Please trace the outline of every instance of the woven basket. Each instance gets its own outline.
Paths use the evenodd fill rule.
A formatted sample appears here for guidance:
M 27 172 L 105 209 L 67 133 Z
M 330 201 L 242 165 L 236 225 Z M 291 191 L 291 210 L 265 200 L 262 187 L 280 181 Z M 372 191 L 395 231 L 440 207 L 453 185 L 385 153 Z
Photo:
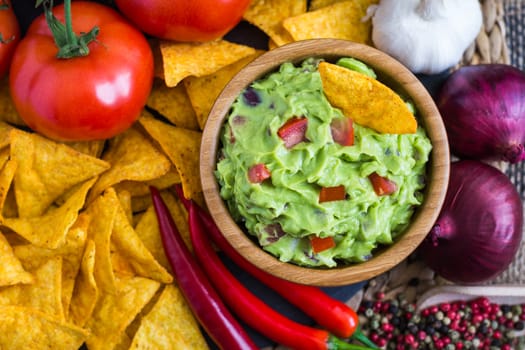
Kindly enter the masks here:
M 499 63 L 510 64 L 510 58 L 507 44 L 506 43 L 506 34 L 504 14 L 504 0 L 480 0 L 483 14 L 483 20 L 482 27 L 476 39 L 469 48 L 465 51 L 461 65 L 469 65 L 483 63 Z

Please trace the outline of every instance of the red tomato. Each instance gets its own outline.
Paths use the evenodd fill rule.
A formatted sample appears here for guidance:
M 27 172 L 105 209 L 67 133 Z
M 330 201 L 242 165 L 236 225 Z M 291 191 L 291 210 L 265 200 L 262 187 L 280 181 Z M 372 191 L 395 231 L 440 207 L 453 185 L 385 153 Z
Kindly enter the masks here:
M 374 173 L 370 174 L 369 176 L 369 180 L 370 180 L 375 192 L 378 196 L 389 195 L 396 191 L 397 187 L 396 183 L 389 179 L 385 177 L 383 177 L 378 174 L 374 172 Z
M 309 236 L 313 252 L 315 253 L 319 253 L 325 250 L 327 250 L 336 246 L 335 241 L 332 237 L 326 237 L 322 238 L 315 236 Z
M 346 198 L 346 191 L 344 185 L 338 185 L 340 186 L 328 187 L 323 187 L 320 189 L 319 198 L 319 203 L 334 201 L 343 200 Z
M 260 183 L 267 179 L 271 177 L 271 173 L 264 163 L 257 163 L 249 168 L 248 173 L 248 178 L 251 183 Z
M 293 117 L 288 120 L 279 128 L 278 132 L 278 136 L 282 139 L 284 143 L 286 148 L 291 148 L 297 144 L 306 140 L 306 132 L 308 123 L 308 119 L 304 117 Z
M 238 24 L 249 5 L 250 0 L 133 0 L 115 0 L 116 4 L 122 13 L 126 16 L 138 27 L 145 32 L 155 37 L 180 41 L 205 41 L 218 39 Z
M 138 117 L 147 100 L 153 82 L 153 57 L 150 46 L 142 33 L 131 25 L 117 12 L 106 6 L 91 2 L 74 1 L 71 5 L 73 26 L 75 33 L 88 32 L 95 26 L 101 28 L 96 40 L 89 44 L 90 53 L 86 56 L 67 59 L 56 59 L 58 49 L 43 15 L 38 17 L 31 25 L 15 51 L 10 72 L 10 87 L 13 100 L 17 111 L 30 128 L 47 136 L 59 140 L 88 140 L 109 138 L 127 129 Z M 63 22 L 64 18 L 64 7 L 60 5 L 53 9 L 53 13 Z
M 330 126 L 331 130 L 332 137 L 335 142 L 343 146 L 352 146 L 354 143 L 354 132 L 352 120 L 349 118 L 345 117 L 343 118 L 339 118 L 332 121 Z
M 9 68 L 15 48 L 20 39 L 20 27 L 12 8 L 10 0 L 2 0 L 0 3 L 0 80 L 6 74 Z

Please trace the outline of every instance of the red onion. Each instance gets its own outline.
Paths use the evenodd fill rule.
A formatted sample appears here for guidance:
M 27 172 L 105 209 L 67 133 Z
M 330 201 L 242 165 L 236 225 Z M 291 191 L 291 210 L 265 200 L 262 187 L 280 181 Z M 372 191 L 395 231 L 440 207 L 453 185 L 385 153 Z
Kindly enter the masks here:
M 510 65 L 498 64 L 482 64 L 461 67 L 446 80 L 437 98 L 437 104 L 443 118 L 452 152 L 462 158 L 501 160 L 515 163 L 525 159 L 525 149 L 524 145 L 525 137 L 525 73 Z
M 521 243 L 523 220 L 521 199 L 515 187 L 504 173 L 491 166 L 476 160 L 461 160 L 451 164 L 449 186 L 441 212 L 434 226 L 419 248 L 423 260 L 438 274 L 452 282 L 470 284 L 485 281 L 495 277 L 510 265 Z

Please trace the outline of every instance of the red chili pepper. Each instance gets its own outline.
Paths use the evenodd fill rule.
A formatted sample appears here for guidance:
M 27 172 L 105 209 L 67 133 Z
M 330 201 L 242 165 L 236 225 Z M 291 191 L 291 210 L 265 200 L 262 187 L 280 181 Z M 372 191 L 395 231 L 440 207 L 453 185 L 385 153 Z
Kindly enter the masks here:
M 282 279 L 268 273 L 260 269 L 248 261 L 234 249 L 224 237 L 208 212 L 195 204 L 193 205 L 200 217 L 202 223 L 205 227 L 209 236 L 219 249 L 225 253 L 233 262 L 270 288 L 274 290 L 278 293 L 286 300 L 301 310 L 321 326 L 336 335 L 342 338 L 348 338 L 353 337 L 357 340 L 375 349 L 375 344 L 368 339 L 360 330 L 358 326 L 358 316 L 354 310 L 344 303 L 329 296 L 318 287 L 300 284 Z M 176 185 L 175 188 L 179 198 L 187 210 L 189 211 L 191 201 L 185 198 L 180 185 Z
M 328 331 L 303 325 L 287 318 L 270 307 L 252 293 L 232 275 L 217 255 L 204 231 L 204 226 L 197 211 L 195 202 L 191 201 L 189 207 L 189 227 L 190 235 L 195 254 L 215 287 L 226 303 L 239 317 L 251 327 L 267 337 L 285 346 L 295 349 L 323 350 L 334 349 L 362 350 L 370 348 L 348 343 L 332 335 Z
M 150 187 L 153 203 L 157 217 L 161 236 L 166 255 L 175 275 L 178 284 L 196 318 L 217 345 L 223 350 L 237 349 L 241 350 L 248 349 L 257 349 L 257 347 L 249 337 L 242 327 L 226 307 L 204 272 L 190 252 L 181 237 L 168 209 L 156 188 Z

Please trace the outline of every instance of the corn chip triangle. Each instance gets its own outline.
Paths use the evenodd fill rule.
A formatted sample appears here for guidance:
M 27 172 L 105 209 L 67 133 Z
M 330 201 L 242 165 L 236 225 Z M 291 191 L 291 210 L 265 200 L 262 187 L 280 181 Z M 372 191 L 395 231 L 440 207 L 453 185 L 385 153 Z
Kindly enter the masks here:
M 414 133 L 417 129 L 417 121 L 401 97 L 388 87 L 377 80 L 366 75 L 331 63 L 322 62 L 318 65 L 325 95 L 333 106 L 341 109 L 344 114 L 358 124 L 372 129 L 380 133 L 395 134 Z

